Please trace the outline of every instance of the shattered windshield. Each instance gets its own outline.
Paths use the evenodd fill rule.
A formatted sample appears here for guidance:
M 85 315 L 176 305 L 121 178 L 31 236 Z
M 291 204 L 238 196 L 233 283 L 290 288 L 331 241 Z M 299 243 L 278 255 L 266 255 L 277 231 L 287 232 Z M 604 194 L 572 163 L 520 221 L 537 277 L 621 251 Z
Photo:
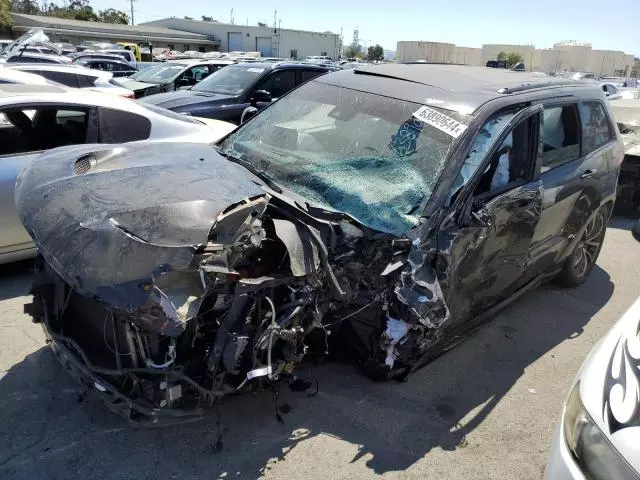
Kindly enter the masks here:
M 311 81 L 274 104 L 220 144 L 222 153 L 249 163 L 281 186 L 305 197 L 309 203 L 347 213 L 371 228 L 389 233 L 400 234 L 417 224 L 419 216 L 430 196 L 443 167 L 455 135 L 433 126 L 432 116 L 421 121 L 413 115 L 426 108 L 416 103 Z M 429 110 L 449 124 L 464 129 L 465 117 L 457 113 L 433 108 Z
M 241 93 L 256 81 L 266 69 L 263 67 L 252 66 L 249 64 L 236 65 L 221 68 L 207 77 L 193 87 L 192 90 L 214 93 L 236 95 Z
M 186 67 L 181 64 L 164 63 L 160 65 L 147 68 L 134 74 L 129 77 L 137 81 L 152 83 L 163 83 L 170 80 L 181 72 Z

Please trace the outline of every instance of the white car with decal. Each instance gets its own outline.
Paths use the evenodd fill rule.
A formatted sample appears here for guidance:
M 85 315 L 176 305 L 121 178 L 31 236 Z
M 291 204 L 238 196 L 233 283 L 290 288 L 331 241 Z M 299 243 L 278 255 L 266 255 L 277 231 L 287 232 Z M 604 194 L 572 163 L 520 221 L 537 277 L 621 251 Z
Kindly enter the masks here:
M 640 480 L 640 298 L 638 298 L 607 334 L 592 350 L 583 364 L 564 405 L 561 420 L 557 426 L 545 473 L 545 479 Z M 640 242 L 640 220 L 633 227 L 633 236 Z

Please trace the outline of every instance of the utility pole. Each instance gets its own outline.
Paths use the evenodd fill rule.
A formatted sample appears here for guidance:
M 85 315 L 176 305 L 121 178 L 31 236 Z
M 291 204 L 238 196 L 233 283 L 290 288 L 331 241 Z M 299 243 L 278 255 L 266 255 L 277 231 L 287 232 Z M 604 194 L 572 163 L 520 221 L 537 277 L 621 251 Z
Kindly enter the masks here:
M 230 20 L 230 24 L 234 25 L 234 20 L 233 13 L 234 9 L 232 7 L 231 9 Z
M 134 1 L 137 1 L 135 0 L 130 0 L 130 4 L 131 20 L 131 24 L 132 26 L 135 25 L 134 20 Z

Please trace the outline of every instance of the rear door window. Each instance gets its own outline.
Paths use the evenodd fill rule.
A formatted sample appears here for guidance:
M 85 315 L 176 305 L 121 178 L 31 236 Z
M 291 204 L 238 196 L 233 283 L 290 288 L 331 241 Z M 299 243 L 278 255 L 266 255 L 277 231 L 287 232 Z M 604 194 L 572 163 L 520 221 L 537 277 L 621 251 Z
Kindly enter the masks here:
M 319 70 L 314 70 L 308 69 L 310 70 L 301 70 L 301 83 L 304 83 L 326 72 Z
M 280 70 L 270 74 L 267 78 L 262 81 L 256 90 L 265 90 L 270 92 L 272 98 L 276 99 L 286 94 L 295 87 L 295 70 Z
M 585 155 L 590 153 L 615 139 L 615 135 L 612 126 L 605 109 L 601 102 L 597 101 L 587 102 L 579 104 L 580 117 L 582 126 L 583 138 L 583 154 Z
M 561 106 L 545 107 L 543 114 L 543 122 L 541 130 L 542 160 L 542 172 L 576 159 L 580 157 L 580 125 L 576 105 L 570 104 Z
M 143 140 L 149 138 L 151 130 L 151 123 L 149 119 L 143 116 L 136 114 L 119 110 L 107 108 L 101 108 L 100 115 L 100 143 L 120 143 Z

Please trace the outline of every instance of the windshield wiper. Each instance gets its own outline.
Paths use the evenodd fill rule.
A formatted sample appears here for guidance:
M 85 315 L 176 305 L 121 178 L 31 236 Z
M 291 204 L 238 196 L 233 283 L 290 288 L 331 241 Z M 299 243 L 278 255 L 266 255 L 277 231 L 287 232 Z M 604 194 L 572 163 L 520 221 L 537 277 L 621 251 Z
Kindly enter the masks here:
M 218 153 L 223 156 L 229 160 L 242 166 L 248 170 L 253 174 L 259 178 L 270 188 L 278 193 L 282 193 L 281 187 L 276 184 L 272 179 L 261 170 L 257 169 L 253 164 L 244 160 L 233 156 L 225 152 L 218 148 Z

